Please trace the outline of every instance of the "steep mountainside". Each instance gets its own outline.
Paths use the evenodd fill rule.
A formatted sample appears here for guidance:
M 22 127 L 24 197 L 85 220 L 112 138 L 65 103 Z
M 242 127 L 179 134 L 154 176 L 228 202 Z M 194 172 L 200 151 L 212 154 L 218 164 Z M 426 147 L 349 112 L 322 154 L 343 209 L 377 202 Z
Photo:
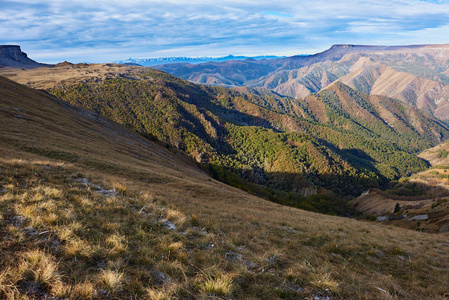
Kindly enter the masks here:
M 60 65 L 51 70 L 64 80 L 53 82 L 52 93 L 72 103 L 91 108 L 151 138 L 161 140 L 184 151 L 202 163 L 215 177 L 239 187 L 252 191 L 278 202 L 315 210 L 341 213 L 341 202 L 335 202 L 336 197 L 329 197 L 328 189 L 341 196 L 357 195 L 366 189 L 425 168 L 427 164 L 412 154 L 447 138 L 448 132 L 444 125 L 413 110 L 400 102 L 387 99 L 376 101 L 380 103 L 386 102 L 392 108 L 375 110 L 371 106 L 384 104 L 372 104 L 362 95 L 343 85 L 337 87 L 343 91 L 337 93 L 333 101 L 333 91 L 325 95 L 301 101 L 285 98 L 263 89 L 248 89 L 232 90 L 220 87 L 210 87 L 193 84 L 162 72 L 145 68 L 106 64 L 102 65 Z M 34 69 L 15 73 L 11 78 L 39 87 L 49 88 L 51 74 Z M 350 107 L 365 107 L 364 117 L 356 118 L 357 113 L 344 111 Z M 346 102 L 345 108 L 338 111 L 331 109 L 334 101 Z M 381 112 L 388 117 L 384 121 Z M 399 126 L 396 132 L 391 126 Z M 317 193 L 322 195 L 305 197 Z M 321 123 L 326 118 L 331 121 Z
M 167 148 L 107 119 L 92 111 L 73 106 L 41 91 L 34 90 L 0 77 L 0 278 L 0 299 L 168 299 L 247 298 L 270 299 L 326 298 L 331 299 L 379 298 L 441 299 L 447 290 L 448 263 L 447 256 L 447 234 L 433 235 L 307 212 L 266 201 L 216 181 L 205 174 L 188 158 L 175 149 Z
M 308 103 L 311 111 L 316 110 L 320 115 L 320 105 L 314 104 L 317 100 L 323 103 L 327 120 L 320 120 L 323 122 L 365 135 L 373 134 L 377 135 L 383 139 L 400 144 L 403 148 L 411 147 L 408 149 L 423 149 L 447 139 L 447 134 L 449 126 L 445 123 L 422 113 L 419 109 L 406 105 L 395 99 L 377 95 L 371 96 L 358 92 L 339 82 L 337 82 L 328 86 L 317 94 L 305 98 L 304 101 Z M 425 145 L 423 141 L 429 142 Z
M 25 69 L 47 66 L 47 65 L 35 62 L 35 61 L 28 58 L 27 54 L 21 51 L 20 46 L 12 45 L 0 45 L 0 68 L 4 67 L 23 68 L 27 68 Z
M 393 46 L 374 46 L 336 45 L 323 52 L 308 56 L 299 56 L 258 62 L 253 65 L 245 64 L 237 67 L 230 63 L 216 63 L 213 68 L 205 64 L 201 64 L 191 68 L 183 65 L 162 66 L 158 68 L 185 79 L 195 82 L 212 84 L 241 85 L 256 87 L 264 87 L 280 94 L 297 98 L 305 97 L 310 93 L 318 92 L 334 81 L 339 80 L 359 91 L 373 95 L 382 95 L 402 100 L 436 116 L 444 121 L 449 118 L 448 86 L 449 58 L 449 45 Z M 241 74 L 251 74 L 251 76 L 241 76 Z

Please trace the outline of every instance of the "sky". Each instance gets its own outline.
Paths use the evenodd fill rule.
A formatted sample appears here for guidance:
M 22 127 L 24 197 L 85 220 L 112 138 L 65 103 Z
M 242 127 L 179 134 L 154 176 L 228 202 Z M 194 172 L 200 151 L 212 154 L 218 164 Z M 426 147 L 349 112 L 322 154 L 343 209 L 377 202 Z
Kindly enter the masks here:
M 47 0 L 43 1 L 27 0 L 0 0 L 0 44 L 18 44 L 29 57 L 40 62 L 53 63 L 68 61 L 75 63 L 82 62 L 109 62 L 131 58 L 149 58 L 179 56 L 195 57 L 208 56 L 244 55 L 248 56 L 269 55 L 288 56 L 321 52 L 335 44 L 402 45 L 415 44 L 440 44 L 449 43 L 449 0 L 317 0 L 313 1 L 295 0 L 104 0 Z

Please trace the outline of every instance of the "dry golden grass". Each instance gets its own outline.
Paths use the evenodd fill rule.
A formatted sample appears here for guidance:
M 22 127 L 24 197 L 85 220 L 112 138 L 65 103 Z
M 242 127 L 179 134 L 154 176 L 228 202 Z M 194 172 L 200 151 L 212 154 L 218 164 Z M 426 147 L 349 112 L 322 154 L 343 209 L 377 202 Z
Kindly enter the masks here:
M 168 208 L 165 212 L 166 217 L 169 221 L 173 222 L 176 226 L 182 226 L 187 220 L 187 218 L 185 214 L 178 210 Z
M 146 299 L 151 300 L 168 300 L 172 299 L 172 293 L 171 291 L 167 291 L 163 289 L 147 288 L 146 291 Z
M 232 288 L 233 278 L 229 275 L 223 275 L 215 278 L 210 277 L 205 281 L 200 284 L 202 291 L 207 294 L 214 294 L 220 296 L 228 295 L 232 292 Z
M 95 293 L 95 289 L 93 284 L 89 282 L 84 282 L 76 284 L 75 284 L 70 291 L 71 298 L 72 297 L 76 299 L 91 299 L 94 297 Z
M 119 182 L 115 182 L 113 185 L 113 189 L 121 194 L 125 195 L 127 190 L 127 189 L 126 185 L 122 184 Z
M 124 273 L 118 271 L 112 270 L 106 269 L 108 270 L 102 270 L 100 274 L 99 275 L 99 282 L 106 290 L 112 294 L 113 294 L 122 288 L 124 280 Z
M 0 78 L 2 86 L 14 85 L 10 90 L 0 89 L 0 113 L 7 112 L 0 119 L 0 276 L 0 299 L 59 297 L 63 298 L 140 299 L 193 299 L 205 297 L 220 297 L 236 299 L 303 299 L 319 296 L 337 299 L 441 299 L 449 287 L 448 234 L 435 235 L 307 212 L 265 201 L 211 179 L 191 161 L 173 150 L 145 140 L 131 132 L 105 120 L 49 100 L 45 94 L 22 88 Z M 32 126 L 25 120 L 14 117 L 14 106 L 33 118 Z M 127 188 L 118 193 L 101 192 L 96 186 L 100 186 L 103 191 L 117 190 L 117 182 Z M 166 226 L 171 221 L 177 228 Z

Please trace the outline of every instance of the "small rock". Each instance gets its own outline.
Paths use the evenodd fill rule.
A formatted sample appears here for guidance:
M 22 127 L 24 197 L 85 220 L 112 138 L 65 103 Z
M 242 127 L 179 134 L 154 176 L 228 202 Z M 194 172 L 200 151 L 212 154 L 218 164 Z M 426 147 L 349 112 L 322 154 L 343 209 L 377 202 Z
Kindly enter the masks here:
M 439 231 L 440 233 L 444 233 L 449 232 L 449 223 L 446 224 L 441 227 L 440 227 Z
M 284 286 L 288 289 L 298 293 L 303 293 L 305 292 L 304 288 L 303 288 L 297 284 L 296 283 L 292 283 L 288 282 L 287 284 L 286 282 Z
M 312 299 L 315 300 L 331 300 L 334 299 L 329 296 L 318 296 L 314 295 Z
M 176 230 L 176 227 L 172 222 L 165 219 L 163 219 L 162 221 L 161 219 L 161 224 L 165 227 L 170 230 Z
M 154 270 L 150 272 L 150 273 L 153 280 L 157 285 L 162 285 L 169 284 L 172 282 L 171 278 L 161 271 L 157 270 Z
M 256 263 L 249 260 L 246 260 L 245 259 L 244 264 L 247 268 L 249 271 L 253 271 L 253 272 L 261 269 L 260 265 L 259 265 Z M 262 268 L 261 272 L 265 271 Z
M 102 289 L 98 289 L 97 292 L 97 297 L 102 298 L 106 297 L 109 293 L 107 290 Z
M 270 264 L 271 265 L 275 265 L 277 263 L 278 257 L 276 256 L 271 256 L 268 260 L 268 261 Z
M 36 234 L 37 231 L 32 227 L 30 226 L 28 227 L 27 227 L 23 229 L 24 233 L 28 235 L 32 235 Z
M 287 230 L 289 231 L 287 232 L 298 234 L 296 233 L 300 233 L 298 230 L 291 228 Z
M 410 218 L 410 220 L 427 220 L 429 218 L 427 214 L 423 214 L 421 215 L 417 215 L 413 217 Z
M 58 248 L 60 244 L 60 242 L 59 241 L 55 239 L 56 240 L 53 240 L 50 246 L 50 248 L 51 248 L 53 252 L 57 252 Z
M 12 223 L 14 227 L 22 227 L 27 221 L 27 219 L 25 217 L 21 216 L 14 216 L 12 219 Z
M 385 257 L 385 255 L 382 251 L 378 250 L 375 250 L 376 256 L 380 258 L 381 258 Z
M 99 259 L 96 263 L 96 266 L 101 269 L 105 269 L 107 265 L 107 264 L 106 260 L 102 259 L 100 261 Z
M 226 252 L 225 255 L 226 259 L 227 259 L 234 262 L 239 262 L 243 260 L 243 258 L 242 254 L 237 253 L 230 251 L 228 252 Z

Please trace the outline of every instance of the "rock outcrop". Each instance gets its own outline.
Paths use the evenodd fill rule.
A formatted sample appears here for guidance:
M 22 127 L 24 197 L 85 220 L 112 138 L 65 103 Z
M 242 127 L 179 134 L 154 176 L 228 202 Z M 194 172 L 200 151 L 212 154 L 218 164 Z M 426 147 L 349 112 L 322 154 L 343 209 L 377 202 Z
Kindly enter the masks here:
M 26 68 L 27 69 L 35 68 L 45 66 L 50 66 L 48 65 L 39 63 L 29 58 L 26 53 L 22 52 L 20 46 L 16 45 L 0 45 L 0 67 Z

